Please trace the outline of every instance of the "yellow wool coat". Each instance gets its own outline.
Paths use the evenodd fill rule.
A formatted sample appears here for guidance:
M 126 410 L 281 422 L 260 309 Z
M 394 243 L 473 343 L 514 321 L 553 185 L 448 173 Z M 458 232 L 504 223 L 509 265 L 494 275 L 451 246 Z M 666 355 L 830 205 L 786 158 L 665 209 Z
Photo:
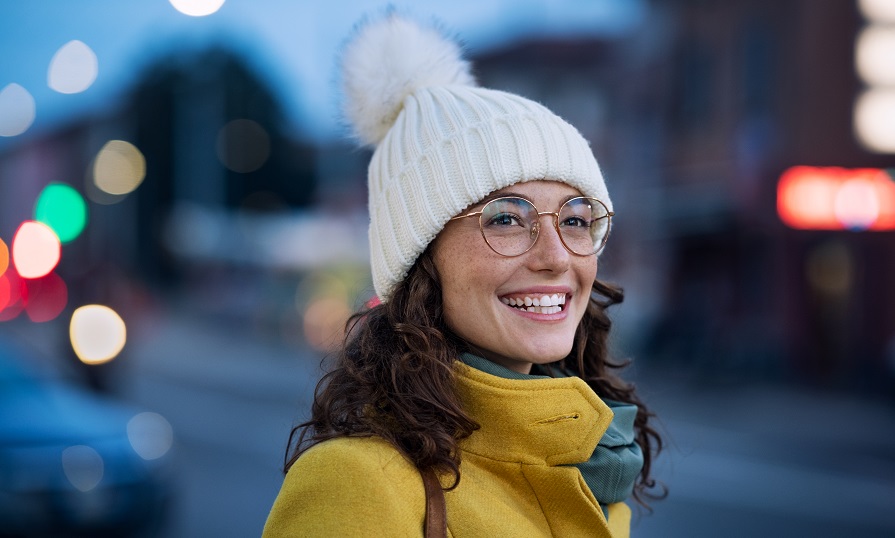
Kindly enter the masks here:
M 588 460 L 612 419 L 612 412 L 579 377 L 520 380 L 497 377 L 457 362 L 457 385 L 464 408 L 482 427 L 461 443 L 461 480 L 457 488 L 445 493 L 449 537 L 505 536 L 522 537 L 629 537 L 631 511 L 623 502 L 608 505 L 608 520 L 574 464 Z M 307 537 L 422 536 L 425 508 L 425 492 L 420 473 L 408 460 L 380 437 L 334 439 L 318 444 L 303 454 L 290 469 L 265 525 L 263 537 Z

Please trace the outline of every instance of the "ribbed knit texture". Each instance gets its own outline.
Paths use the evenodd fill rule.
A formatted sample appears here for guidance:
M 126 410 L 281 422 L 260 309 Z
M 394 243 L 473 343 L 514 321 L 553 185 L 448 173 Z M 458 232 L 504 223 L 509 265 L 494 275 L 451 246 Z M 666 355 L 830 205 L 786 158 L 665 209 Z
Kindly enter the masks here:
M 597 198 L 612 207 L 602 175 L 588 143 L 575 128 L 538 103 L 509 93 L 477 87 L 454 85 L 422 88 L 406 97 L 396 121 L 374 152 L 369 168 L 369 193 L 371 261 L 375 289 L 381 300 L 387 300 L 395 285 L 403 279 L 417 258 L 451 218 L 494 191 L 521 182 L 535 180 L 555 180 L 573 186 L 584 195 Z

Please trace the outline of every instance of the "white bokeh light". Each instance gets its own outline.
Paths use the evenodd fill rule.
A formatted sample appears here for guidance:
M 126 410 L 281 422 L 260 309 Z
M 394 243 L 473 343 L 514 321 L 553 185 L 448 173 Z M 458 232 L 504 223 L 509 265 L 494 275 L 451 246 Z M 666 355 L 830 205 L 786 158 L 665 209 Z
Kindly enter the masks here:
M 18 84 L 12 83 L 0 90 L 0 136 L 10 137 L 22 134 L 31 126 L 35 118 L 36 110 L 34 98 L 25 88 Z
M 100 454 L 94 449 L 85 445 L 77 445 L 66 448 L 62 453 L 62 465 L 64 473 L 72 485 L 80 491 L 85 492 L 92 490 L 98 485 L 104 475 L 104 461 Z
M 872 85 L 895 86 L 895 26 L 887 26 L 875 25 L 864 29 L 859 35 L 855 49 L 855 60 L 858 73 L 865 82 Z
M 180 12 L 190 16 L 198 17 L 210 15 L 218 11 L 226 0 L 170 0 L 171 5 Z
M 48 226 L 42 222 L 32 221 L 24 221 L 16 232 L 14 237 L 11 251 L 13 262 L 19 275 L 27 279 L 35 279 L 48 275 L 58 264 L 61 257 L 61 243 L 57 234 Z
M 164 456 L 170 449 L 173 443 L 173 430 L 170 424 L 162 415 L 152 412 L 144 412 L 134 416 L 127 424 L 127 435 L 132 447 L 139 456 L 146 460 L 153 460 Z
M 860 10 L 864 17 L 873 22 L 880 23 L 891 23 L 895 22 L 895 1 L 891 0 L 858 0 L 858 5 Z
M 109 307 L 94 304 L 83 306 L 73 312 L 70 325 L 70 337 L 72 346 L 79 359 L 86 364 L 98 364 L 110 361 L 118 355 L 126 343 L 126 327 L 124 322 L 118 314 Z
M 83 92 L 92 85 L 98 75 L 98 60 L 92 49 L 81 41 L 74 40 L 65 44 L 56 52 L 51 61 L 48 72 L 48 86 L 59 93 L 69 94 Z
M 880 153 L 895 153 L 895 89 L 870 89 L 861 94 L 855 103 L 854 120 L 855 132 L 860 143 L 868 150 Z

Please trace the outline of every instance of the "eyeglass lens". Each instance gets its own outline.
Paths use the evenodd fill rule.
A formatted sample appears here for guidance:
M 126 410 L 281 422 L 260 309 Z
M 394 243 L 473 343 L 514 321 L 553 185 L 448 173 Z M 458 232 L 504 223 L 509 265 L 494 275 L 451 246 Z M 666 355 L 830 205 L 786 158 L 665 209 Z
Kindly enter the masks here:
M 480 219 L 481 228 L 485 239 L 496 252 L 508 256 L 520 255 L 530 249 L 536 240 L 541 226 L 536 207 L 526 199 L 514 197 L 495 199 L 484 206 Z M 602 247 L 608 233 L 609 223 L 608 212 L 604 205 L 595 199 L 581 197 L 570 200 L 563 205 L 559 212 L 559 229 L 562 240 L 568 249 L 577 255 L 588 255 L 595 253 Z

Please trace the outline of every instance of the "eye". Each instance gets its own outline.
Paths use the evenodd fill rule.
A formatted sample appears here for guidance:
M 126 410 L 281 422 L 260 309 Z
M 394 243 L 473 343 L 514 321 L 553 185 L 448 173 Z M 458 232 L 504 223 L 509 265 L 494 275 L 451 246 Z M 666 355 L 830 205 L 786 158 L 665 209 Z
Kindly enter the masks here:
M 584 217 L 580 216 L 569 216 L 564 219 L 560 224 L 561 226 L 568 227 L 576 227 L 589 228 L 591 224 L 589 220 Z
M 505 212 L 492 215 L 487 222 L 487 226 L 523 226 L 522 219 L 517 215 Z

